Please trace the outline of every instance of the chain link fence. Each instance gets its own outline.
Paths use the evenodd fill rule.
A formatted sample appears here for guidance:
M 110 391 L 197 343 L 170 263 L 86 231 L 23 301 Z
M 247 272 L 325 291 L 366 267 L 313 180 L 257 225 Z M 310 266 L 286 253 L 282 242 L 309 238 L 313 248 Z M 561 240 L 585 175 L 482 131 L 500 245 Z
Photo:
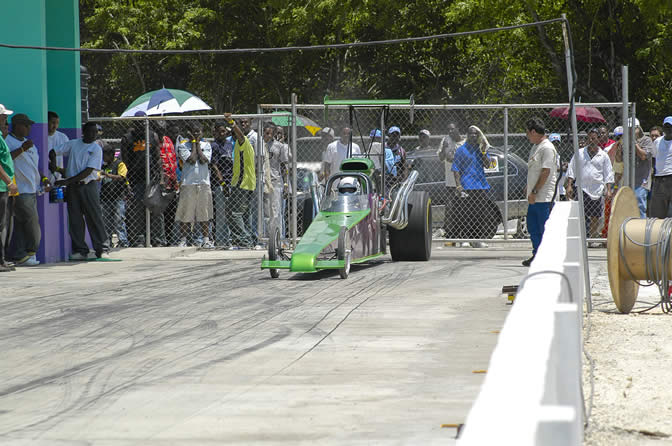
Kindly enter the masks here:
M 560 179 L 557 194 L 559 200 L 567 199 L 564 188 L 566 166 L 573 155 L 571 126 L 565 112 L 566 104 L 473 105 L 465 106 L 434 105 L 392 106 L 384 112 L 379 108 L 360 108 L 351 112 L 347 106 L 297 105 L 296 157 L 292 156 L 290 104 L 259 105 L 260 115 L 233 115 L 254 147 L 254 189 L 232 186 L 236 147 L 223 116 L 185 116 L 117 118 L 90 118 L 100 125 L 99 137 L 104 146 L 105 156 L 100 189 L 103 215 L 111 247 L 140 246 L 203 246 L 207 237 L 212 246 L 220 248 L 261 249 L 272 228 L 279 228 L 285 243 L 292 244 L 292 197 L 297 203 L 296 234 L 299 238 L 317 213 L 329 169 L 338 169 L 333 157 L 327 154 L 327 145 L 352 138 L 353 153 L 368 154 L 379 168 L 385 168 L 390 184 L 400 180 L 413 168 L 420 173 L 414 189 L 430 193 L 433 209 L 433 237 L 462 243 L 529 238 L 525 220 L 527 209 L 527 161 L 531 145 L 526 138 L 525 122 L 532 117 L 542 118 L 550 134 L 556 132 Z M 459 148 L 472 125 L 480 129 L 488 144 L 489 164 L 484 170 L 486 183 L 477 184 L 464 177 L 460 180 L 463 190 L 458 190 L 452 166 Z M 181 156 L 179 146 L 190 142 L 187 136 L 193 122 L 199 123 L 210 148 L 207 187 L 183 188 L 187 151 Z M 585 144 L 590 129 L 604 127 L 601 144 L 614 139 L 613 130 L 622 123 L 623 105 L 619 103 L 583 104 L 577 111 L 580 146 Z M 146 204 L 146 191 L 156 185 L 163 187 L 163 207 L 150 211 Z M 264 141 L 264 128 L 273 123 L 272 137 Z M 382 141 L 384 135 L 386 147 L 394 148 L 386 161 Z M 623 159 L 629 159 L 633 148 L 623 147 Z M 193 183 L 193 168 L 186 167 L 188 183 Z M 239 172 L 239 184 L 245 169 L 245 158 Z M 386 128 L 380 132 L 382 117 Z M 626 108 L 630 114 L 634 104 Z M 295 183 L 292 166 L 296 169 Z
M 556 199 L 567 199 L 563 185 L 566 180 L 566 167 L 573 155 L 571 124 L 567 116 L 568 104 L 515 104 L 511 105 L 391 105 L 384 115 L 386 147 L 398 142 L 391 139 L 397 127 L 401 134 L 398 143 L 402 150 L 395 150 L 395 155 L 402 153 L 396 160 L 399 176 L 413 168 L 420 173 L 414 189 L 429 191 L 433 207 L 433 238 L 463 242 L 482 243 L 494 239 L 529 239 L 526 222 L 527 204 L 527 163 L 531 146 L 526 137 L 526 121 L 534 116 L 542 119 L 549 133 L 557 133 L 556 147 L 559 155 L 558 169 L 561 176 Z M 332 129 L 336 140 L 348 136 L 342 129 L 351 128 L 353 142 L 361 153 L 369 153 L 380 167 L 380 142 L 381 110 L 361 108 L 351 112 L 347 106 L 331 106 L 302 104 L 297 106 L 298 123 L 307 123 Z M 478 127 L 489 143 L 490 165 L 484 169 L 486 184 L 470 184 L 469 179 L 462 178 L 463 192 L 457 189 L 452 167 L 457 148 L 465 141 L 470 126 Z M 590 129 L 605 127 L 601 142 L 605 147 L 614 140 L 613 130 L 622 123 L 623 103 L 581 104 L 577 110 L 579 144 L 585 145 Z M 320 175 L 329 165 L 327 146 L 333 141 L 330 135 L 319 132 L 314 135 L 309 131 L 309 125 L 302 125 L 297 137 L 297 160 L 299 171 Z M 290 110 L 290 104 L 263 104 L 259 109 L 265 113 Z M 305 212 L 298 215 L 299 227 L 310 216 Z M 624 148 L 624 159 L 633 148 Z M 628 115 L 635 106 L 629 104 Z
M 288 113 L 269 115 L 232 115 L 249 140 L 253 151 L 250 155 L 237 151 L 231 128 L 222 116 L 138 117 L 128 118 L 91 118 L 99 127 L 99 138 L 104 148 L 104 161 L 101 173 L 100 198 L 110 247 L 145 246 L 192 246 L 243 249 L 260 249 L 271 228 L 278 227 L 287 237 L 291 220 L 287 204 L 291 188 L 291 153 L 287 123 L 292 122 Z M 200 129 L 207 144 L 201 144 L 201 151 L 207 162 L 189 158 L 192 151 L 192 136 Z M 264 129 L 275 121 L 281 123 L 271 129 L 269 141 L 264 141 Z M 153 202 L 148 196 L 153 189 L 162 198 Z M 238 164 L 234 160 L 240 152 Z

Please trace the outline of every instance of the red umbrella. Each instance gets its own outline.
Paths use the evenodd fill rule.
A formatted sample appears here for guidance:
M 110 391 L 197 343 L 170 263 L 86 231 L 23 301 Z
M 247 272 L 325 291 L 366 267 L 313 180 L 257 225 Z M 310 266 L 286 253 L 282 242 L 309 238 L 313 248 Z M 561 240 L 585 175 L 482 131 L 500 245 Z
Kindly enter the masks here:
M 598 122 L 606 122 L 605 118 L 602 115 L 598 109 L 594 107 L 576 107 L 576 113 L 577 121 L 580 121 L 589 123 Z M 558 107 L 551 110 L 550 115 L 552 117 L 556 117 L 564 119 L 568 119 L 569 111 L 569 107 Z

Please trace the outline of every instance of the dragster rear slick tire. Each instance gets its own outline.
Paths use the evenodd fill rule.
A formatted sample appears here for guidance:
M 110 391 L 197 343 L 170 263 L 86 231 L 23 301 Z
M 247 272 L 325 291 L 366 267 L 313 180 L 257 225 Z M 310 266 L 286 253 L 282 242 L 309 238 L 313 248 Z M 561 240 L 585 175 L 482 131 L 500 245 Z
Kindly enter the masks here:
M 388 228 L 390 244 L 390 251 L 393 261 L 428 261 L 431 255 L 432 241 L 432 217 L 431 200 L 427 191 L 412 191 L 409 196 L 408 201 L 408 225 L 402 230 L 397 230 L 393 228 Z

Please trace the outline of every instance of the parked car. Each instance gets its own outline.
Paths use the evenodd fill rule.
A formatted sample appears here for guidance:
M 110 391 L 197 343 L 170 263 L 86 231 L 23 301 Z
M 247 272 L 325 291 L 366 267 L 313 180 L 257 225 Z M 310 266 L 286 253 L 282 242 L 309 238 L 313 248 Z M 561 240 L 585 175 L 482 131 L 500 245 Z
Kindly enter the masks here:
M 443 161 L 439 160 L 435 149 L 410 152 L 407 157 L 412 164 L 412 168 L 418 171 L 419 175 L 414 190 L 429 192 L 433 206 L 444 206 L 444 216 L 449 215 L 449 206 L 456 201 L 448 199 L 450 192 L 445 185 L 445 173 Z M 508 220 L 518 219 L 517 231 L 513 236 L 521 238 L 527 236 L 525 219 L 527 212 L 527 199 L 526 195 L 527 175 L 527 163 L 517 155 L 509 152 L 507 156 L 508 162 Z M 490 214 L 482 216 L 490 223 L 480 238 L 492 238 L 496 234 L 498 225 L 503 223 L 504 207 L 504 166 L 505 158 L 502 148 L 490 148 L 489 153 L 496 161 L 494 167 L 486 171 L 486 178 L 491 188 L 488 193 L 490 197 L 496 205 L 492 207 Z M 443 226 L 447 237 L 451 238 L 451 229 L 444 219 Z

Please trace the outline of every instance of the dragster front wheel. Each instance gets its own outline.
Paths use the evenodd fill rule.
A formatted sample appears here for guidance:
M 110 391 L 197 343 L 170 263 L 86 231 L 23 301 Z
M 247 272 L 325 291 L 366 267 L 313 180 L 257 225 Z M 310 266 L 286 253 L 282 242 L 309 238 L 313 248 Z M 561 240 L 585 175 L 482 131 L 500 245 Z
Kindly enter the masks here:
M 274 228 L 276 229 L 271 231 L 271 237 L 269 237 L 268 250 L 269 260 L 274 261 L 278 259 L 278 253 L 280 246 L 280 232 L 278 228 Z M 271 278 L 279 278 L 279 273 L 278 269 L 273 268 L 269 269 Z
M 346 279 L 349 275 L 351 255 L 350 242 L 349 234 L 346 227 L 341 227 L 339 234 L 337 252 L 337 259 L 345 261 L 344 267 L 339 269 L 339 274 L 342 279 Z

